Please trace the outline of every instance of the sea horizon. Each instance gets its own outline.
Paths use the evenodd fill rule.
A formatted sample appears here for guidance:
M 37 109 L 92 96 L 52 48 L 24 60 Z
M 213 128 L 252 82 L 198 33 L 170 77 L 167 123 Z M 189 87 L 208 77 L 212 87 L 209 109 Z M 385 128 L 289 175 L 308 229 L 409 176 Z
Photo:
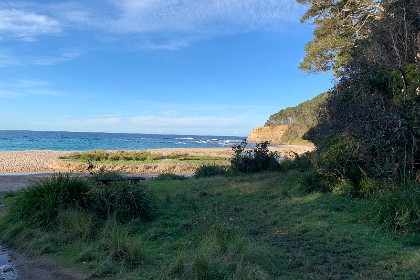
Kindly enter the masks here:
M 40 150 L 73 151 L 83 151 L 99 149 L 102 150 L 139 150 L 165 148 L 213 148 L 230 147 L 247 138 L 238 136 L 208 135 L 172 134 L 150 134 L 138 133 L 116 132 L 84 132 L 62 131 L 13 130 L 0 130 L 0 151 L 17 151 Z

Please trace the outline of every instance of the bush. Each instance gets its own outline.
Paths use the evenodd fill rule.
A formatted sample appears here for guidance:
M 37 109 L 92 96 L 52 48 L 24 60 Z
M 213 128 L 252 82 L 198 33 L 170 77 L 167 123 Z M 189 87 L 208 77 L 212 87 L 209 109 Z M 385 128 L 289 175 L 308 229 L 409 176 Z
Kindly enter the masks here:
M 303 173 L 299 179 L 299 187 L 301 191 L 310 192 L 326 192 L 330 191 L 330 185 L 327 178 L 321 174 L 316 171 L 308 171 L 304 173 Z
M 16 201 L 10 208 L 10 215 L 17 220 L 26 220 L 31 223 L 36 227 L 48 227 L 52 225 L 60 209 L 77 208 L 82 208 L 86 207 L 87 195 L 91 189 L 89 183 L 85 180 L 78 178 L 71 177 L 68 175 L 57 175 L 50 179 L 35 183 L 35 184 L 22 192 L 18 197 Z
M 293 159 L 286 158 L 281 160 L 280 163 L 280 170 L 284 171 L 295 170 L 303 171 L 304 172 L 313 169 L 312 158 L 312 153 L 308 152 L 301 155 L 295 154 L 295 158 Z
M 128 222 L 133 219 L 140 219 L 144 221 L 150 220 L 152 216 L 151 204 L 141 187 L 126 180 L 122 179 L 108 186 L 98 186 L 92 181 L 86 179 L 70 177 L 69 175 L 57 175 L 52 178 L 36 183 L 17 195 L 15 203 L 13 203 L 6 218 L 11 222 L 23 221 L 37 228 L 41 227 L 48 229 L 52 229 L 64 221 L 66 216 L 63 212 L 74 211 L 84 213 L 88 216 L 92 214 L 101 220 L 105 220 L 115 216 L 119 222 Z
M 105 220 L 115 216 L 118 222 L 125 223 L 130 221 L 133 219 L 140 219 L 144 221 L 149 221 L 152 217 L 152 212 L 150 202 L 141 187 L 126 180 L 120 180 L 122 181 L 117 181 L 105 187 L 97 188 L 93 189 L 90 195 L 88 209 L 95 214 L 101 219 Z
M 259 143 L 252 149 L 246 149 L 247 144 L 248 144 L 246 140 L 243 140 L 240 144 L 232 147 L 234 154 L 231 160 L 231 167 L 232 171 L 236 172 L 245 173 L 255 173 L 265 171 L 275 171 L 280 170 L 279 157 L 277 153 L 269 152 L 268 148 L 269 142 L 265 142 Z
M 196 170 L 194 174 L 194 177 L 199 178 L 207 177 L 222 176 L 226 174 L 226 168 L 222 166 L 212 165 L 203 165 Z
M 420 184 L 412 182 L 405 185 L 394 188 L 375 199 L 374 208 L 374 221 L 383 227 L 383 228 L 390 229 L 396 232 L 403 233 L 416 232 L 420 232 Z

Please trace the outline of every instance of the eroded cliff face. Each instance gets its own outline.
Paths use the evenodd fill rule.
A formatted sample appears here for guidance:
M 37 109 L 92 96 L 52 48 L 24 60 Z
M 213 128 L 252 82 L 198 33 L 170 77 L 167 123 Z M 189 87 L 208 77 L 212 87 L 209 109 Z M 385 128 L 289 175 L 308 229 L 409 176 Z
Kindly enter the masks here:
M 284 133 L 287 129 L 289 125 L 280 125 L 276 126 L 269 126 L 259 127 L 252 130 L 252 131 L 246 139 L 250 142 L 259 143 L 259 142 L 268 141 L 273 144 L 282 144 L 281 139 Z

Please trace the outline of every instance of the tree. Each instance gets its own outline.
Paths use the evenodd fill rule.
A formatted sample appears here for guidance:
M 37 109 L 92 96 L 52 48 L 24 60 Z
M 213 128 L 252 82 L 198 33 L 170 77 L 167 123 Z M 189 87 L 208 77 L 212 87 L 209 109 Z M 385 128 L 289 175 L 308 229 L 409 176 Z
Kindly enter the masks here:
M 325 72 L 332 71 L 339 76 L 343 73 L 343 67 L 351 60 L 351 49 L 357 46 L 356 41 L 367 37 L 370 33 L 371 28 L 377 20 L 382 17 L 383 9 L 381 1 L 377 0 L 297 0 L 297 2 L 310 5 L 310 7 L 301 19 L 301 22 L 309 22 L 316 26 L 314 33 L 314 39 L 305 46 L 306 55 L 300 66 L 301 69 L 309 72 Z
M 320 153 L 320 164 L 326 171 L 334 174 L 334 170 L 339 170 L 337 177 L 353 176 L 353 178 L 372 177 L 379 179 L 399 179 L 413 174 L 420 166 L 420 96 L 417 91 L 420 84 L 420 6 L 419 1 L 405 0 L 359 1 L 360 5 L 352 1 L 297 1 L 312 4 L 305 18 L 313 17 L 319 21 L 315 31 L 322 26 L 326 26 L 331 21 L 337 29 L 329 36 L 338 37 L 335 47 L 341 43 L 341 48 L 327 49 L 333 56 L 325 58 L 315 54 L 317 50 L 310 45 L 325 44 L 322 37 L 315 36 L 314 40 L 308 44 L 312 53 L 307 53 L 306 64 L 317 71 L 317 66 L 322 62 L 340 73 L 340 80 L 330 92 L 324 107 L 321 111 L 317 126 L 306 134 L 306 138 L 314 142 L 317 146 Z M 337 7 L 349 7 L 354 10 L 347 12 L 354 20 L 355 24 L 344 37 L 340 35 L 346 25 L 340 21 L 345 10 L 337 11 Z M 331 161 L 331 157 L 341 159 L 347 157 L 346 161 L 339 160 Z M 340 152 L 340 157 L 332 157 L 335 152 Z

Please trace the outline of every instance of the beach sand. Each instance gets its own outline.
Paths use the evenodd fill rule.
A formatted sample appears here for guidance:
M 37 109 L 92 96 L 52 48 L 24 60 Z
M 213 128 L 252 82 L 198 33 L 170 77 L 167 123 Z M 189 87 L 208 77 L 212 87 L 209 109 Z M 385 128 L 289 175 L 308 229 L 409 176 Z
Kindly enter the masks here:
M 0 194 L 24 188 L 34 181 L 42 179 L 56 173 L 87 173 L 86 164 L 82 163 L 71 163 L 60 160 L 59 157 L 68 155 L 72 152 L 58 151 L 38 151 L 0 152 Z M 114 171 L 123 173 L 144 174 L 157 174 L 164 173 L 187 174 L 192 174 L 198 166 L 190 165 L 169 165 L 162 163 L 163 164 L 140 165 L 117 165 L 113 167 L 107 167 L 106 171 Z M 174 153 L 194 155 L 203 155 L 229 158 L 232 154 L 231 148 L 165 148 L 161 149 L 149 150 L 166 155 Z M 293 156 L 293 153 L 301 154 L 314 148 L 309 146 L 289 145 L 283 145 L 270 148 L 271 151 L 276 151 L 283 156 Z M 98 171 L 102 166 L 96 166 L 94 171 Z

